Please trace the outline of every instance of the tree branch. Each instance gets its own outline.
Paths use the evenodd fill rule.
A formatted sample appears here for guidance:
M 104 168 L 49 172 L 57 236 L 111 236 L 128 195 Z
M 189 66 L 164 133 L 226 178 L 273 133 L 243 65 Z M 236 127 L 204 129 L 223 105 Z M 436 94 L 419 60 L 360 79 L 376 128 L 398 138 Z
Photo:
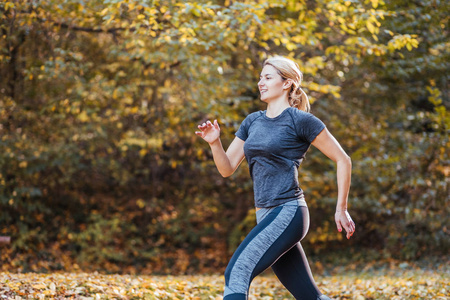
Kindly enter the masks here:
M 81 31 L 95 33 L 109 33 L 113 34 L 117 32 L 118 31 L 122 31 L 127 29 L 122 27 L 106 29 L 99 28 L 95 28 L 76 26 L 70 25 L 65 23 L 57 22 L 53 22 L 54 25 L 59 27 L 73 30 L 77 31 Z M 132 32 L 136 31 L 136 27 L 132 27 L 128 29 Z M 144 25 L 140 27 L 146 28 L 150 28 L 150 26 Z

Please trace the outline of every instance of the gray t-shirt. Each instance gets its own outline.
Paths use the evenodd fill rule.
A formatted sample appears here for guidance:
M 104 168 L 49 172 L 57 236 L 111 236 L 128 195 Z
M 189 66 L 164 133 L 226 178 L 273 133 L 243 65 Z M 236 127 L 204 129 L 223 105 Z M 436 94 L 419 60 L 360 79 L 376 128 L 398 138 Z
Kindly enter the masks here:
M 258 111 L 250 114 L 244 119 L 235 135 L 244 141 L 244 151 L 249 167 L 250 175 L 253 181 L 254 194 L 256 207 L 270 207 L 283 204 L 289 201 L 303 198 L 303 190 L 299 187 L 298 176 L 298 169 L 311 143 L 326 126 L 323 122 L 313 115 L 293 107 L 288 107 L 281 114 L 274 118 L 266 117 L 266 111 Z

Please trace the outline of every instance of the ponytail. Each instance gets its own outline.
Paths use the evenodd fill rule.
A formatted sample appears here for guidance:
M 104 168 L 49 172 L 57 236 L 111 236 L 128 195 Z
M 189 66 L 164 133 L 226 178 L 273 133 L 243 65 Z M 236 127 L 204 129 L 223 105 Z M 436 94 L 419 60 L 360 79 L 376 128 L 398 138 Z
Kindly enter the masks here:
M 290 106 L 306 112 L 310 112 L 310 105 L 309 100 L 307 95 L 301 87 L 296 87 L 293 83 L 289 97 L 289 102 Z

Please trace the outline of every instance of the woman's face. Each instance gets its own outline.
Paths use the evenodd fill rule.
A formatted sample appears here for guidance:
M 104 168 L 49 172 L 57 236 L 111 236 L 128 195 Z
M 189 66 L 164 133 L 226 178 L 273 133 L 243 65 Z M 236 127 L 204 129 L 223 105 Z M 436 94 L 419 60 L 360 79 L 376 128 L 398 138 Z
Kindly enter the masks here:
M 282 77 L 278 74 L 277 69 L 270 65 L 266 65 L 263 69 L 260 76 L 260 80 L 258 83 L 258 87 L 260 92 L 261 100 L 267 102 L 273 99 L 280 98 L 278 97 L 283 96 L 287 81 L 283 80 Z

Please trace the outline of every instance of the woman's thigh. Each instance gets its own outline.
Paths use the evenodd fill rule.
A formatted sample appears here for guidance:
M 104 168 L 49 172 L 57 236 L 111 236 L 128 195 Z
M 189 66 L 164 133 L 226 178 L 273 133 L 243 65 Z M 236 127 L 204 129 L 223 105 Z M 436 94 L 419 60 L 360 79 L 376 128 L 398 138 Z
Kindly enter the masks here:
M 225 288 L 225 295 L 236 293 L 247 294 L 252 279 L 274 263 L 277 259 L 285 253 L 304 237 L 309 225 L 309 217 L 307 208 L 295 205 L 282 205 L 272 209 L 253 229 L 239 246 L 232 257 L 227 267 L 225 274 L 226 287 Z

